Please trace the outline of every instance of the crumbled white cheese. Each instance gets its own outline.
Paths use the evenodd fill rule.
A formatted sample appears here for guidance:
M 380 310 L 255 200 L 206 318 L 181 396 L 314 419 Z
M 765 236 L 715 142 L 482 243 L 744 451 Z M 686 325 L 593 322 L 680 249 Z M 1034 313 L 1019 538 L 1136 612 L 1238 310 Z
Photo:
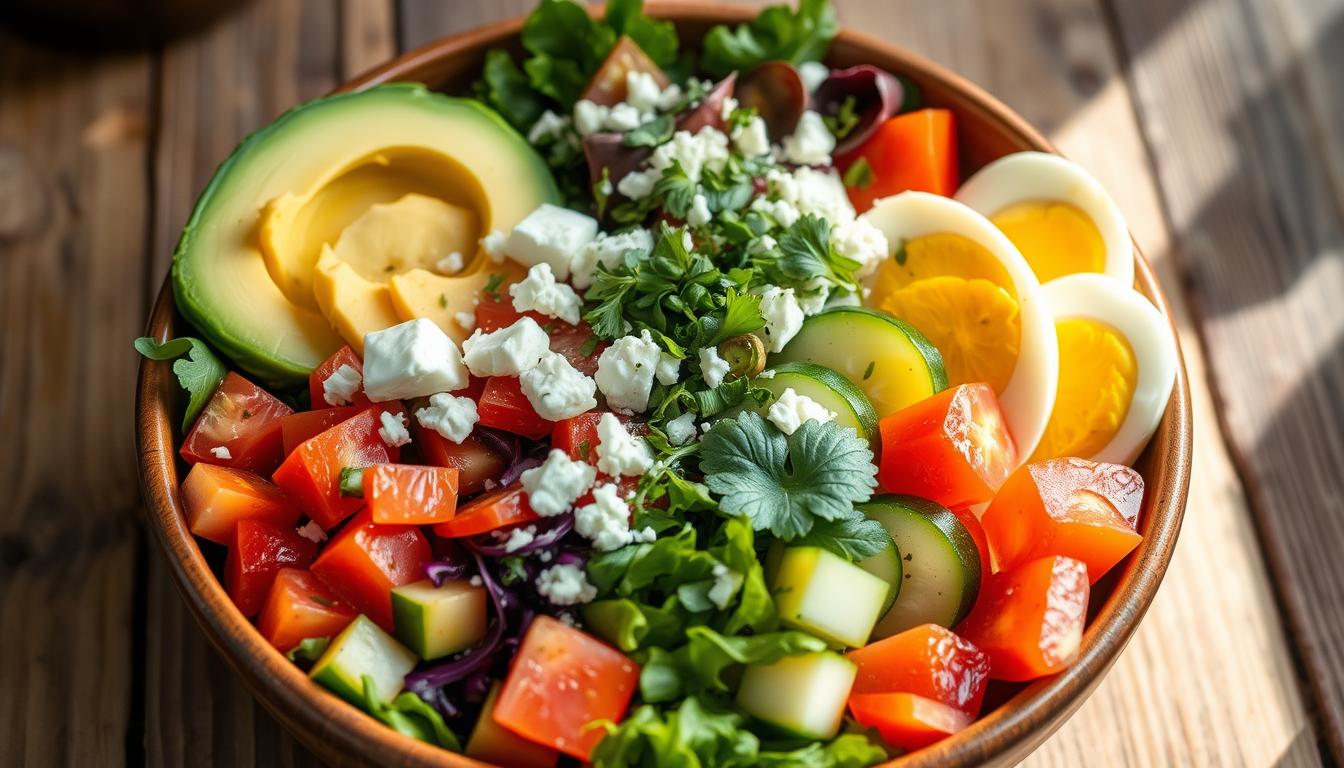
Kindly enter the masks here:
M 560 137 L 566 132 L 571 123 L 570 118 L 555 113 L 548 109 L 538 118 L 529 131 L 527 136 L 529 143 L 535 144 L 541 141 Z
M 711 220 L 711 213 L 708 207 L 707 199 L 704 194 L 698 192 L 693 195 L 691 207 L 687 215 L 687 223 L 694 227 L 701 227 L 707 225 Z
M 562 606 L 584 604 L 592 601 L 597 595 L 597 589 L 587 580 L 585 571 L 577 564 L 557 564 L 544 569 L 537 575 L 536 588 L 539 594 L 553 604 Z
M 577 508 L 574 513 L 575 531 L 593 542 L 593 548 L 599 551 L 611 551 L 631 543 L 632 538 L 629 526 L 630 510 L 626 501 L 620 498 L 618 486 L 611 483 L 603 483 L 593 490 L 593 503 Z
M 310 519 L 308 522 L 296 529 L 297 533 L 304 538 L 316 544 L 319 544 L 327 539 L 326 534 L 320 525 Z
M 765 327 L 758 333 L 770 353 L 779 353 L 801 328 L 805 317 L 792 288 L 781 288 L 777 286 L 767 286 L 761 294 L 760 310 L 765 322 Z
M 631 104 L 622 102 L 612 106 L 608 113 L 605 126 L 614 131 L 624 132 L 632 130 L 640 125 L 642 121 L 641 111 Z
M 415 413 L 416 419 L 422 427 L 432 430 L 451 442 L 459 444 L 469 435 L 479 418 L 476 402 L 466 397 L 458 397 L 445 393 L 440 393 L 429 397 L 429 406 L 418 409 Z
M 650 112 L 659 108 L 663 93 L 654 77 L 648 73 L 632 69 L 626 72 L 626 101 L 640 112 Z
M 381 426 L 378 430 L 378 434 L 384 443 L 391 447 L 399 447 L 411 443 L 411 436 L 405 425 L 405 414 L 382 411 L 380 415 Z
M 811 316 L 820 312 L 825 308 L 830 291 L 831 285 L 826 278 L 818 276 L 808 280 L 796 295 L 799 305 L 806 316 Z
M 571 262 L 585 245 L 595 239 L 598 229 L 596 220 L 584 214 L 545 202 L 529 214 L 512 229 L 505 246 L 505 251 L 510 258 L 526 266 L 548 262 L 558 280 L 568 280 Z
M 605 413 L 600 417 L 597 429 L 599 442 L 596 447 L 597 465 L 598 470 L 612 477 L 635 476 L 647 471 L 652 463 L 652 456 L 646 441 L 642 438 L 631 435 L 615 414 Z
M 551 449 L 542 465 L 524 471 L 520 478 L 530 508 L 543 517 L 553 517 L 567 512 L 575 502 L 592 488 L 596 478 L 596 469 L 586 462 L 571 460 L 563 450 Z
M 820 114 L 811 110 L 804 112 L 798 121 L 793 134 L 783 139 L 782 146 L 785 159 L 799 165 L 830 165 L 831 155 L 836 145 L 835 137 L 825 124 Z
M 468 373 L 457 346 L 434 322 L 423 317 L 387 329 L 366 334 L 364 343 L 363 382 L 366 395 L 374 402 L 413 398 L 460 389 L 468 384 Z
M 655 372 L 656 378 L 659 383 L 666 386 L 670 386 L 678 382 L 680 374 L 681 359 L 673 356 L 664 352 L 661 356 Z
M 720 117 L 725 123 L 730 120 L 732 113 L 737 110 L 739 106 L 739 102 L 736 98 L 729 96 L 722 101 L 720 111 Z
M 860 266 L 855 272 L 855 277 L 862 278 L 870 276 L 890 254 L 889 242 L 884 232 L 875 226 L 866 218 L 857 218 L 853 221 L 839 223 L 832 228 L 830 241 L 837 254 L 858 262 Z
M 508 537 L 504 543 L 504 550 L 508 553 L 513 553 L 532 543 L 535 538 L 536 528 L 535 524 L 523 527 L 517 527 L 510 530 Z
M 640 412 L 646 409 L 654 378 L 661 361 L 662 351 L 652 339 L 648 330 L 644 330 L 640 336 L 626 336 L 618 339 L 603 351 L 599 357 L 595 379 L 597 387 L 604 395 L 608 404 L 615 409 Z
M 350 404 L 354 395 L 358 392 L 362 382 L 362 375 L 357 369 L 347 364 L 343 364 L 322 382 L 323 392 L 323 398 L 330 406 L 340 406 Z
M 509 287 L 513 307 L 520 312 L 534 311 L 546 316 L 560 319 L 572 325 L 579 324 L 582 305 L 582 300 L 570 285 L 557 282 L 550 265 L 544 262 L 531 267 L 525 279 Z
M 630 533 L 630 543 L 636 544 L 645 543 L 651 543 L 657 539 L 657 532 L 651 526 L 647 526 L 641 530 L 636 531 L 632 530 Z
M 698 183 L 703 170 L 720 171 L 729 158 L 727 134 L 712 127 L 705 127 L 695 134 L 685 131 L 676 131 L 670 140 L 657 147 L 649 158 L 646 170 L 629 173 L 621 179 L 617 186 L 618 192 L 632 199 L 640 199 L 648 195 L 666 170 L 678 163 L 690 181 Z
M 475 312 L 462 311 L 455 313 L 454 318 L 455 322 L 464 330 L 471 331 L 475 328 L 476 323 Z
M 720 563 L 716 563 L 712 570 L 714 582 L 707 594 L 710 601 L 720 610 L 726 609 L 744 581 L 743 575 Z
M 464 256 L 459 252 L 455 251 L 450 253 L 445 257 L 436 262 L 435 267 L 438 272 L 445 275 L 453 275 L 461 271 L 464 265 Z
M 799 219 L 801 215 L 796 206 L 786 200 L 773 200 L 763 196 L 759 196 L 753 200 L 749 207 L 750 210 L 760 213 L 774 220 L 782 227 L 790 227 Z
M 661 177 L 662 171 L 649 169 L 642 171 L 632 171 L 623 176 L 617 184 L 616 189 L 624 196 L 633 200 L 638 200 L 646 197 L 651 194 L 657 182 Z
M 226 446 L 222 446 L 211 447 L 210 452 L 215 458 L 226 461 L 233 459 L 230 449 Z
M 769 407 L 767 411 L 767 419 L 787 435 L 792 435 L 807 420 L 816 420 L 823 423 L 833 421 L 838 415 L 805 395 L 800 395 L 790 386 L 785 389 Z
M 463 360 L 472 374 L 479 377 L 498 376 L 515 376 L 535 366 L 549 350 L 549 338 L 543 329 L 530 317 L 524 316 L 510 326 L 485 334 L 478 328 L 463 344 Z
M 746 124 L 736 129 L 733 136 L 734 145 L 738 151 L 748 158 L 759 157 L 770 153 L 771 147 L 765 122 L 760 116 L 753 116 Z
M 541 418 L 553 421 L 571 418 L 596 407 L 596 385 L 592 379 L 573 367 L 563 355 L 555 352 L 547 352 L 537 365 L 523 372 L 519 377 L 521 390 Z
M 633 252 L 636 258 L 641 260 L 648 257 L 653 248 L 653 237 L 648 229 L 637 228 L 616 234 L 599 234 L 597 238 L 585 245 L 575 257 L 571 266 L 571 283 L 578 289 L 586 289 L 591 285 L 594 272 L 599 265 L 607 269 L 612 269 L 622 263 L 627 253 Z
M 816 90 L 830 75 L 830 68 L 821 62 L 813 61 L 804 62 L 798 66 L 798 72 L 803 82 L 806 92 L 810 94 Z
M 481 587 L 484 583 L 482 577 L 479 575 L 473 575 L 469 580 L 469 584 L 474 587 Z
M 582 99 L 576 102 L 573 109 L 573 123 L 580 136 L 586 136 L 603 130 L 610 112 L 609 108 L 586 99 Z
M 668 421 L 665 426 L 665 432 L 670 442 L 676 446 L 684 445 L 692 440 L 696 435 L 695 414 L 689 411 L 677 417 Z
M 496 263 L 502 263 L 505 258 L 505 250 L 507 242 L 507 238 L 505 234 L 498 230 L 493 230 L 482 238 L 480 242 L 482 248 L 490 259 Z
M 712 388 L 720 386 L 731 369 L 730 364 L 720 356 L 716 347 L 704 347 L 699 350 L 698 354 L 703 379 L 706 385 Z
M 856 214 L 845 190 L 843 182 L 834 169 L 818 169 L 807 167 L 800 167 L 791 172 L 778 168 L 772 168 L 766 172 L 766 179 L 769 190 L 778 200 L 789 204 L 800 214 L 811 214 L 828 220 L 833 226 L 852 221 Z

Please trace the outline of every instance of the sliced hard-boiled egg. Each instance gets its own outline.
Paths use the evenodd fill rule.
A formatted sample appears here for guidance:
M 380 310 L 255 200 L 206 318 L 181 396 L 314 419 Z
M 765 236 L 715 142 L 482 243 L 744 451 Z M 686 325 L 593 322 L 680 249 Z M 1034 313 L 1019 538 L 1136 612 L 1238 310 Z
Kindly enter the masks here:
M 1013 242 L 1043 284 L 1070 273 L 1103 273 L 1129 288 L 1133 282 L 1133 259 L 1131 239 L 1121 212 L 1099 182 L 1080 166 L 1057 155 L 1039 152 L 1021 152 L 1002 157 L 979 170 L 959 188 L 954 197 L 989 218 Z
M 1045 304 L 1040 283 L 1013 243 L 984 216 L 953 199 L 921 192 L 906 192 L 880 201 L 863 217 L 884 233 L 895 251 L 872 278 L 867 304 L 909 322 L 929 339 L 943 356 L 950 387 L 971 382 L 987 382 L 996 390 L 1021 461 L 1032 454 L 1043 432 L 1053 406 L 1058 378 L 1058 354 L 1051 314 Z
M 1130 465 L 1143 449 L 1163 416 L 1174 381 L 1177 362 L 1176 344 L 1167 320 L 1144 296 L 1099 274 L 1076 274 L 1057 279 L 1044 286 L 1045 299 L 1055 319 L 1059 346 L 1059 379 L 1054 408 L 1042 438 L 1030 459 L 1036 461 L 1061 457 L 1075 457 Z

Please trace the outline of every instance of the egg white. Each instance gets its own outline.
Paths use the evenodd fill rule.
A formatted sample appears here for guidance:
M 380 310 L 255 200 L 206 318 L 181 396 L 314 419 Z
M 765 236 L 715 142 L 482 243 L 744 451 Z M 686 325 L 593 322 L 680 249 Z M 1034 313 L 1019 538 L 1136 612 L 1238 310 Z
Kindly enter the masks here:
M 907 241 L 927 235 L 952 234 L 962 236 L 986 248 L 1002 265 L 1012 281 L 1019 307 L 1021 331 L 1018 360 L 1010 380 L 999 398 L 1010 433 L 1016 445 L 1019 465 L 1031 455 L 1043 434 L 1054 404 L 1058 382 L 1058 346 L 1051 313 L 1046 305 L 1041 286 L 1027 262 L 1010 240 L 985 217 L 956 200 L 928 193 L 910 191 L 880 200 L 863 217 L 883 232 L 894 248 Z
M 957 189 L 954 198 L 990 218 L 1014 204 L 1035 201 L 1051 201 L 1071 204 L 1084 213 L 1098 230 L 1104 245 L 1103 274 L 1130 288 L 1134 279 L 1134 262 L 1131 239 L 1124 218 L 1115 202 L 1096 179 L 1080 166 L 1058 155 L 1029 151 L 1007 155 L 983 167 Z
M 1086 319 L 1107 323 L 1125 337 L 1134 353 L 1137 367 L 1136 385 L 1125 420 L 1107 445 L 1094 455 L 1082 458 L 1103 462 L 1131 464 L 1143 450 L 1164 414 L 1173 385 L 1178 361 L 1176 343 L 1168 320 L 1142 295 L 1099 274 L 1081 273 L 1060 277 L 1043 286 L 1045 299 L 1056 320 Z

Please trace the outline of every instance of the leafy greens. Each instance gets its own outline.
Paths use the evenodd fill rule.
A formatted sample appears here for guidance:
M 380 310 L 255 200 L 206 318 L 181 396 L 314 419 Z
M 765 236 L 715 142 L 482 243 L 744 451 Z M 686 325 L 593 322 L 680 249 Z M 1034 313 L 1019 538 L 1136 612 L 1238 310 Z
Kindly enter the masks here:
M 704 40 L 701 67 L 712 75 L 721 76 L 735 70 L 745 71 L 765 61 L 784 60 L 794 64 L 818 60 L 824 55 L 831 41 L 838 32 L 838 22 L 829 0 L 799 0 L 798 11 L 792 11 L 788 5 L 771 6 L 764 9 L 752 23 L 740 25 L 734 29 L 721 25 L 711 28 Z
M 226 374 L 226 367 L 202 340 L 191 337 L 181 337 L 160 343 L 148 336 L 135 339 L 134 347 L 144 357 L 157 361 L 172 360 L 186 355 L 188 359 L 175 359 L 172 369 L 183 389 L 189 393 L 189 400 L 184 413 L 183 432 L 187 431 L 213 395 Z

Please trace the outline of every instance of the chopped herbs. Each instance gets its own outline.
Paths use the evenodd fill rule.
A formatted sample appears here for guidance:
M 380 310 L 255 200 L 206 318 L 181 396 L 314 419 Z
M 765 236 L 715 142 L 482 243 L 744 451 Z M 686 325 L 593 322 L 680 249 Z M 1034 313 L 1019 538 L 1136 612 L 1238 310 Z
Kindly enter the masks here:
M 134 341 L 134 347 L 144 357 L 157 361 L 172 360 L 187 355 L 186 359 L 176 359 L 172 367 L 181 387 L 189 393 L 189 399 L 184 415 L 182 430 L 186 432 L 204 408 L 224 378 L 227 371 L 224 365 L 202 340 L 191 337 L 181 337 L 160 343 L 149 337 L 140 337 Z
M 845 172 L 842 181 L 847 188 L 867 189 L 874 181 L 872 169 L 866 157 L 859 157 Z

